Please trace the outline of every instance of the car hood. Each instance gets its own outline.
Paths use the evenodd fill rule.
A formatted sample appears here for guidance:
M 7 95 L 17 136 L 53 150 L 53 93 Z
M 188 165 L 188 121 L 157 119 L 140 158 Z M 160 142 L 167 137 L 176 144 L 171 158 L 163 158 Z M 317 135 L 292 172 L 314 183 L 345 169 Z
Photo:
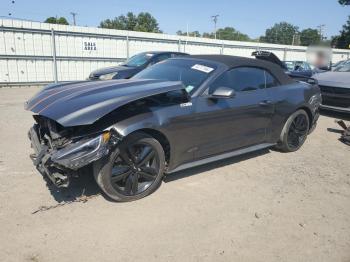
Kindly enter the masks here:
M 320 86 L 321 85 L 328 86 L 332 86 L 346 88 L 350 88 L 350 72 L 338 72 L 328 71 L 330 72 L 325 72 L 317 74 L 316 73 L 313 77 L 318 80 Z
M 139 69 L 136 67 L 130 67 L 124 66 L 120 65 L 122 66 L 115 66 L 103 68 L 93 71 L 89 76 L 98 77 L 102 75 L 113 73 L 120 72 L 124 73 L 137 71 Z
M 175 90 L 186 89 L 181 82 L 173 82 L 157 80 L 152 80 L 136 79 L 134 80 L 115 80 L 92 82 L 80 82 L 68 83 L 56 85 L 52 85 L 44 89 L 39 92 L 25 104 L 25 109 L 33 112 L 33 113 L 47 117 L 66 127 L 71 126 L 88 125 L 93 123 L 105 115 L 122 106 L 128 103 L 142 98 Z

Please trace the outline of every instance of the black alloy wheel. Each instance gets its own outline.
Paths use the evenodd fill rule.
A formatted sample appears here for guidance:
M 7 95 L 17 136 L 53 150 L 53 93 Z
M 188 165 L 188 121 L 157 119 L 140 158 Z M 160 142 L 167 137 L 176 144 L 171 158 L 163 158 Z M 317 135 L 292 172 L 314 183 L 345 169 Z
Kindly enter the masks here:
M 305 110 L 301 109 L 293 113 L 288 119 L 285 124 L 280 136 L 280 139 L 276 145 L 276 149 L 285 152 L 293 152 L 298 150 L 304 143 L 309 133 L 310 124 L 310 120 L 308 115 Z
M 304 114 L 300 114 L 295 117 L 290 126 L 288 132 L 287 141 L 290 148 L 294 149 L 298 149 L 305 141 L 308 133 L 309 125 L 308 116 Z
M 136 132 L 124 138 L 123 140 L 111 154 L 108 158 L 94 163 L 94 175 L 97 183 L 104 192 L 111 198 L 116 201 L 123 202 L 136 200 L 151 194 L 160 186 L 164 172 L 165 166 L 165 155 L 162 145 L 153 137 L 141 132 Z
M 152 185 L 156 179 L 159 172 L 160 164 L 160 160 L 155 148 L 151 145 L 145 142 L 135 142 L 134 144 L 128 145 L 120 149 L 120 153 L 114 162 L 111 174 L 111 183 L 115 190 L 126 196 L 131 196 L 139 194 L 143 192 Z

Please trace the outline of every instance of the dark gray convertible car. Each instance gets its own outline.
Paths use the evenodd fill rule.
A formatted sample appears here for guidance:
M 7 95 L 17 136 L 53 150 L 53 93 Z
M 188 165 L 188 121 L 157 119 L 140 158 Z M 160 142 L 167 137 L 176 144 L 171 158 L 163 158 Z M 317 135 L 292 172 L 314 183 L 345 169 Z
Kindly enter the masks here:
M 36 122 L 28 133 L 35 152 L 31 157 L 38 170 L 47 176 L 58 186 L 68 186 L 70 179 L 86 166 L 91 167 L 98 185 L 108 196 L 117 201 L 127 201 L 139 199 L 154 192 L 161 183 L 163 175 L 210 162 L 265 148 L 274 147 L 285 152 L 291 152 L 299 149 L 316 125 L 321 98 L 318 85 L 294 81 L 277 65 L 271 62 L 255 59 L 218 55 L 199 55 L 171 59 L 164 61 L 146 69 L 129 80 L 116 80 L 96 82 L 78 82 L 46 87 L 26 103 L 26 109 L 32 111 Z

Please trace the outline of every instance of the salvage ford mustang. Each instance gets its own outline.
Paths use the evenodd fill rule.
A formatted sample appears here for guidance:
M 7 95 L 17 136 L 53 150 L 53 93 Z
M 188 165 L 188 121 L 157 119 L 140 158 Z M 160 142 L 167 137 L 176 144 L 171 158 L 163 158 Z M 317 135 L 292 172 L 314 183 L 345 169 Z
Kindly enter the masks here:
M 49 177 L 56 186 L 63 187 L 68 186 L 72 176 L 77 174 L 86 167 L 90 167 L 99 186 L 105 194 L 117 201 L 129 201 L 139 199 L 148 195 L 155 191 L 161 183 L 163 175 L 199 165 L 265 148 L 274 147 L 281 151 L 290 152 L 298 150 L 304 143 L 308 135 L 315 127 L 319 115 L 318 110 L 321 100 L 320 91 L 316 83 L 297 82 L 285 74 L 282 68 L 271 62 L 256 59 L 219 55 L 197 55 L 167 60 L 146 69 L 129 80 L 115 80 L 99 82 L 80 82 L 59 84 L 46 87 L 26 103 L 26 109 L 32 111 L 36 122 L 29 132 L 29 137 L 35 153 L 31 155 L 34 164 L 41 173 Z

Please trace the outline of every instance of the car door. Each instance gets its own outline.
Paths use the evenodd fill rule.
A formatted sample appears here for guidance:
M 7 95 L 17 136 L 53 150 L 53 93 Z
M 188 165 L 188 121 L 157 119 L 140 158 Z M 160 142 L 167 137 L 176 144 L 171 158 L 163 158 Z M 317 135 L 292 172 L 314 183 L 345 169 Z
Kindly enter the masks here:
M 195 116 L 193 122 L 195 133 L 193 142 L 196 144 L 195 158 L 197 159 L 246 147 L 262 143 L 266 140 L 266 133 L 270 125 L 273 111 L 273 106 L 269 101 L 265 86 L 266 82 L 265 71 L 259 68 L 249 67 L 239 67 L 226 72 L 221 75 L 210 84 L 206 94 L 197 98 L 195 105 Z M 210 96 L 218 87 L 232 88 L 235 92 L 234 97 L 228 98 L 214 98 Z

